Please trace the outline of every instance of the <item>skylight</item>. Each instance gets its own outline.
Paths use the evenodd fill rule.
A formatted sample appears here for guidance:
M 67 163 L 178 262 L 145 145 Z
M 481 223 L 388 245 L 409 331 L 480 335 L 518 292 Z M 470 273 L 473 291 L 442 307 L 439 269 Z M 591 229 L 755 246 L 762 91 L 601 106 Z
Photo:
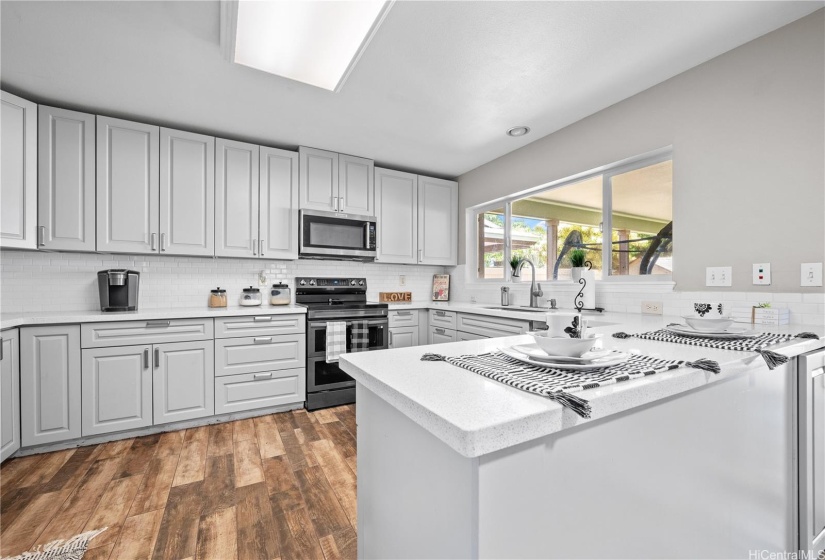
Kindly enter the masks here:
M 238 3 L 234 50 L 234 62 L 270 73 L 333 91 L 339 91 L 393 3 L 382 0 L 361 0 L 339 1 L 321 0 L 283 1 L 242 0 Z

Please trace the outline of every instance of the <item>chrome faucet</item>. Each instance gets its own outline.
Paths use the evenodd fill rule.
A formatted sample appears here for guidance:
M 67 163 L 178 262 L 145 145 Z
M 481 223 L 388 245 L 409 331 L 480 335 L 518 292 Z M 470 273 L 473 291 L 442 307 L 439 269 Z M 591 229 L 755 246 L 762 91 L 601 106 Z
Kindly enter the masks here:
M 525 263 L 529 263 L 532 270 L 532 278 L 530 293 L 530 306 L 535 308 L 539 307 L 538 299 L 544 295 L 540 285 L 536 283 L 536 268 L 534 264 L 530 259 L 522 258 L 516 266 L 513 272 L 513 277 L 520 277 L 520 273 L 522 268 Z

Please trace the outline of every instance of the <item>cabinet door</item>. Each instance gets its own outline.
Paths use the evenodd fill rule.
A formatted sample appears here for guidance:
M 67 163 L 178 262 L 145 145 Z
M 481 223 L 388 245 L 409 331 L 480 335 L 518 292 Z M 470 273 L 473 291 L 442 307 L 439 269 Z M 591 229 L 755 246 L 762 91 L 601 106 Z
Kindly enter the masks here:
M 259 221 L 260 227 L 259 254 L 260 258 L 279 259 L 298 259 L 298 205 L 298 153 L 266 147 L 260 147 L 260 212 Z
M 214 341 L 173 343 L 153 345 L 153 391 L 154 425 L 214 415 Z
M 418 259 L 417 254 L 417 175 L 381 168 L 375 168 L 375 199 L 377 223 L 377 261 L 388 263 L 416 263 Z
M 163 128 L 160 131 L 160 234 L 159 245 L 161 254 L 205 256 L 214 256 L 214 201 L 215 197 L 214 174 L 215 138 L 208 136 Z
M 338 191 L 339 203 L 339 211 L 344 213 L 371 217 L 375 215 L 374 194 L 374 162 L 368 159 L 340 154 L 338 158 L 339 162 L 339 187 Z
M 152 392 L 151 345 L 88 349 L 82 350 L 82 435 L 87 436 L 138 428 L 152 425 Z
M 420 176 L 418 182 L 418 262 L 423 264 L 442 265 L 457 265 L 458 214 L 458 186 L 456 182 Z
M 215 414 L 223 414 L 293 403 L 301 403 L 306 400 L 306 373 L 304 368 L 261 372 L 219 377 L 215 379 Z
M 419 345 L 418 332 L 418 326 L 412 326 L 410 327 L 401 327 L 389 329 L 389 348 L 393 349 L 410 347 Z
M 5 92 L 0 92 L 1 113 L 0 142 L 0 246 L 18 248 L 33 249 L 37 247 L 36 232 L 37 198 L 37 105 L 29 101 Z
M 338 154 L 306 147 L 299 147 L 300 171 L 299 175 L 300 185 L 299 192 L 301 209 L 308 209 L 332 211 L 338 211 L 339 181 L 339 171 Z
M 215 227 L 216 237 L 215 255 L 233 257 L 257 257 L 259 250 L 258 244 L 259 216 L 259 146 L 222 139 L 216 139 L 216 199 L 215 204 L 216 218 Z
M 94 252 L 96 247 L 95 227 L 95 115 L 40 105 L 39 109 L 38 140 L 39 145 L 38 206 L 39 245 L 52 250 Z
M 81 371 L 80 328 L 78 324 L 69 326 L 29 327 L 20 329 L 21 400 L 21 445 L 25 447 L 74 439 L 81 437 Z
M 798 357 L 798 390 L 799 494 L 799 549 L 819 551 L 825 548 L 825 350 L 821 349 Z
M 0 461 L 4 460 L 16 452 L 20 447 L 20 404 L 19 381 L 20 377 L 18 349 L 18 333 L 17 328 L 1 332 L 0 334 Z
M 456 342 L 456 332 L 455 330 L 432 326 L 429 330 L 428 344 L 435 344 L 451 342 Z
M 118 252 L 144 254 L 158 253 L 159 205 L 159 127 L 106 117 L 97 116 L 97 175 L 96 194 L 97 216 L 97 250 L 104 252 Z

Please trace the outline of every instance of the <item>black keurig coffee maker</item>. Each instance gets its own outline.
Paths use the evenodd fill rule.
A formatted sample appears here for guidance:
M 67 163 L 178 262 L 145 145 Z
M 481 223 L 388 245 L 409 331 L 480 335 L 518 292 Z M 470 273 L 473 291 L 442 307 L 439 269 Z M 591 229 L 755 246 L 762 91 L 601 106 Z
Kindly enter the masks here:
M 108 312 L 136 311 L 138 307 L 139 277 L 139 272 L 125 269 L 110 269 L 98 271 L 98 280 L 101 311 Z

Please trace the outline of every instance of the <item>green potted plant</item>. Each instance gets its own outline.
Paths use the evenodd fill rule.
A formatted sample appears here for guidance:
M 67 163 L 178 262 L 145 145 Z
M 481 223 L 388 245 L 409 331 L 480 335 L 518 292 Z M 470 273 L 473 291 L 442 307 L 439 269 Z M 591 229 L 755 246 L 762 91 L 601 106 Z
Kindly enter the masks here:
M 569 258 L 571 265 L 571 270 L 573 281 L 578 282 L 581 277 L 582 271 L 586 268 L 584 267 L 586 256 L 584 249 L 574 249 L 570 251 Z
M 515 274 L 517 267 L 522 258 L 516 255 L 511 255 L 509 262 L 511 269 L 511 278 L 513 282 L 520 282 L 520 277 Z

